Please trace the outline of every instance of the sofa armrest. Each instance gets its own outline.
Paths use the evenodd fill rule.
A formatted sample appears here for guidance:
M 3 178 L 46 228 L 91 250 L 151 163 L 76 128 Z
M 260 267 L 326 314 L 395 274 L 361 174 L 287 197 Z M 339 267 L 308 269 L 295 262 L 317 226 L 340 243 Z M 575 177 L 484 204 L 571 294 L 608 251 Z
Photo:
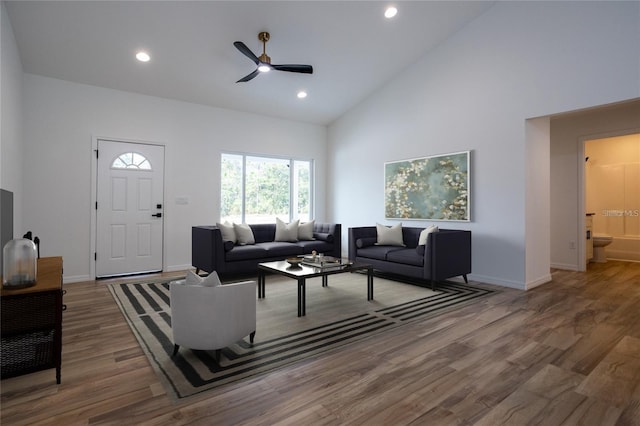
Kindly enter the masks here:
M 461 230 L 443 230 L 429 234 L 429 241 L 425 255 L 425 274 L 424 278 L 435 281 L 440 281 L 457 276 L 465 276 L 471 272 L 471 231 Z
M 357 239 L 373 238 L 377 238 L 377 228 L 374 226 L 367 226 L 365 227 L 352 227 L 348 229 L 348 256 L 349 260 L 355 260 L 357 255 Z
M 326 255 L 332 256 L 337 258 L 341 257 L 341 224 L 337 223 L 315 223 L 313 231 L 314 233 L 314 237 L 318 240 L 324 241 L 332 243 L 333 248 L 331 252 L 325 252 Z
M 211 272 L 215 270 L 221 273 L 225 273 L 224 262 L 225 250 L 220 229 L 214 226 L 194 226 L 192 229 L 192 265 L 199 271 Z

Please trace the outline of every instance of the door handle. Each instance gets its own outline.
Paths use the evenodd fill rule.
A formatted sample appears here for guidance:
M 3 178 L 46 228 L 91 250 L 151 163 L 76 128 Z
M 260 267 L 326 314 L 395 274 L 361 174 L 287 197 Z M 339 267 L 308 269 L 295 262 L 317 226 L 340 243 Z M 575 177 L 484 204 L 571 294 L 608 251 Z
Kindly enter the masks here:
M 158 213 L 150 215 L 153 217 L 157 217 L 158 218 L 162 217 L 162 213 Z

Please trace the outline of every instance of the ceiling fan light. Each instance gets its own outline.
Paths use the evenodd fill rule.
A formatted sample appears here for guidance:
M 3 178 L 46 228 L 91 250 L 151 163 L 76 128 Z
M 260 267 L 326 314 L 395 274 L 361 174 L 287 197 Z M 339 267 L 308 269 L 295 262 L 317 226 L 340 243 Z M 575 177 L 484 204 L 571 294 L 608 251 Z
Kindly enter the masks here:
M 302 90 L 297 93 L 297 97 L 300 99 L 303 99 L 307 97 L 307 92 L 303 90 Z
M 258 66 L 258 70 L 261 72 L 266 72 L 270 71 L 271 67 L 265 64 L 262 64 Z
M 147 62 L 150 60 L 150 56 L 147 52 L 141 51 L 136 54 L 137 61 L 138 60 L 142 62 Z
M 387 18 L 392 18 L 397 15 L 397 10 L 395 7 L 391 6 L 385 10 L 384 16 Z

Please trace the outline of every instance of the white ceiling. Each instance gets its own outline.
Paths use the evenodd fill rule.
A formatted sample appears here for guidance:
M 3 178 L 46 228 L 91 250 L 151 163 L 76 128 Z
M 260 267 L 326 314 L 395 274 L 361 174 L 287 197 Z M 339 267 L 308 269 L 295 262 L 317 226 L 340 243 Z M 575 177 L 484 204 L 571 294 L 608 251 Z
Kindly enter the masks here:
M 6 6 L 25 72 L 76 82 L 207 105 L 320 124 L 330 123 L 487 9 L 494 2 L 472 1 L 422 1 L 394 2 L 400 11 L 394 19 L 384 19 L 383 12 L 388 3 L 375 1 L 29 1 L 7 1 Z M 255 69 L 255 64 L 233 47 L 233 41 L 242 41 L 258 56 L 262 46 L 256 36 L 261 30 L 272 34 L 266 49 L 274 64 L 311 64 L 314 68 L 313 75 L 274 71 L 244 83 L 234 83 Z M 138 49 L 146 49 L 153 59 L 142 64 L 133 58 Z M 304 100 L 297 99 L 296 94 L 302 88 L 310 95 Z

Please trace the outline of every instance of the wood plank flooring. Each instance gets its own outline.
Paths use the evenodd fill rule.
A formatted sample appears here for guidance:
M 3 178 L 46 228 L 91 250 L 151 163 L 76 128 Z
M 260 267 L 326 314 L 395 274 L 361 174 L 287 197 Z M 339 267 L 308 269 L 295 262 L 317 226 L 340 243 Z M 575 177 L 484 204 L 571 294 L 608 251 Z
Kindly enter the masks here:
M 106 424 L 131 425 L 438 425 L 640 425 L 640 263 L 610 262 L 590 265 L 588 272 L 552 271 L 553 281 L 527 292 L 508 289 L 472 305 L 441 316 L 408 325 L 372 339 L 365 340 L 316 359 L 311 359 L 251 380 L 218 388 L 198 397 L 174 403 L 167 396 L 103 281 L 68 284 L 64 301 L 62 385 L 56 385 L 54 369 L 1 381 L 1 425 L 83 425 Z

